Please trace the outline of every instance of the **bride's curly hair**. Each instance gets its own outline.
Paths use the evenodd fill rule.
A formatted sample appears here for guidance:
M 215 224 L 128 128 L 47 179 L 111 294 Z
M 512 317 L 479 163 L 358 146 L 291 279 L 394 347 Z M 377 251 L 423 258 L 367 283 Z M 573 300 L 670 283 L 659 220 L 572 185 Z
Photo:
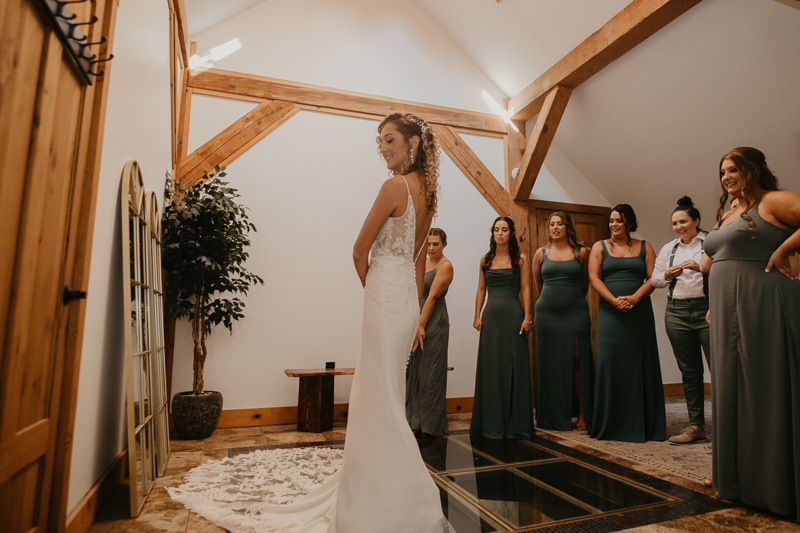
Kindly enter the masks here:
M 412 164 L 405 163 L 399 172 L 391 175 L 405 175 L 412 172 L 419 171 L 423 177 L 428 214 L 432 216 L 436 214 L 438 208 L 439 176 L 440 148 L 438 140 L 426 121 L 410 113 L 403 114 L 395 113 L 386 117 L 380 124 L 378 128 L 379 137 L 375 140 L 380 144 L 380 134 L 385 124 L 394 123 L 403 136 L 407 144 L 413 136 L 418 136 L 420 140 L 420 148 Z

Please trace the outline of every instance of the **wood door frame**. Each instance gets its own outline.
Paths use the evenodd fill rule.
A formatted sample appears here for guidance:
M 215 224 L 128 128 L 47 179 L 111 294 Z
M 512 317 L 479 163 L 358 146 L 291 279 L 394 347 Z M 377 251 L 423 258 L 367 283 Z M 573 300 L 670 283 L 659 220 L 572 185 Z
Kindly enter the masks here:
M 83 106 L 91 106 L 92 111 L 82 117 L 80 137 L 76 150 L 76 172 L 83 175 L 82 188 L 74 191 L 69 222 L 69 239 L 72 243 L 67 252 L 67 277 L 73 279 L 73 287 L 88 290 L 97 198 L 109 84 L 113 61 L 104 63 L 104 75 L 96 78 L 94 84 L 85 89 Z M 47 531 L 62 533 L 66 526 L 72 451 L 76 414 L 86 307 L 86 300 L 71 304 L 64 325 L 60 327 L 59 338 L 63 339 L 64 368 L 56 443 L 56 450 Z M 101 49 L 100 57 L 107 57 L 112 53 L 118 5 L 118 0 L 97 0 L 95 10 L 102 6 L 102 34 L 107 40 Z
M 578 212 L 610 216 L 612 206 L 607 207 L 594 205 L 549 201 L 543 200 L 531 199 L 528 201 L 529 209 L 548 209 L 558 211 Z
M 612 207 L 583 204 L 559 202 L 533 199 L 528 200 L 528 217 L 535 217 L 537 209 L 551 210 L 600 215 L 607 219 L 610 215 Z M 536 351 L 536 344 L 534 340 L 529 351 L 529 360 L 531 379 L 531 387 L 534 392 L 533 397 L 533 402 L 535 407 L 536 367 L 535 366 L 537 354 Z M 531 286 L 531 298 L 532 316 L 535 323 L 535 305 L 539 295 L 536 291 L 532 279 Z M 531 235 L 530 244 L 530 252 L 531 262 L 538 243 L 538 224 L 531 220 L 530 225 L 536 227 L 537 237 L 537 243 L 535 246 Z M 610 237 L 610 233 L 607 225 L 605 225 L 601 237 L 602 239 Z M 530 336 L 535 339 L 535 324 L 534 327 L 534 336 Z

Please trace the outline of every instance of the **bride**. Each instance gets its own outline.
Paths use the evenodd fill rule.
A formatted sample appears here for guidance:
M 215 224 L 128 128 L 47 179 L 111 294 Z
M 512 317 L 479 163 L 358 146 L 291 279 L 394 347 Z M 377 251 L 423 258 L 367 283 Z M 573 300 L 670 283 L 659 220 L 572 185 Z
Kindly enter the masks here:
M 287 470 L 304 481 L 293 484 L 311 486 L 334 470 L 326 451 L 282 450 L 279 462 L 270 456 L 261 464 L 244 465 L 228 459 L 229 474 L 210 474 L 205 480 L 226 480 L 216 485 L 214 496 L 199 497 L 198 482 L 169 490 L 172 497 L 221 526 L 235 532 L 370 533 L 439 533 L 451 531 L 442 511 L 439 492 L 423 462 L 417 444 L 405 416 L 405 368 L 412 346 L 424 341 L 418 334 L 419 307 L 426 259 L 421 254 L 437 206 L 439 154 L 438 143 L 425 121 L 413 115 L 396 113 L 385 118 L 379 126 L 378 148 L 393 176 L 384 182 L 354 245 L 353 260 L 365 291 L 361 349 L 352 386 L 343 461 L 337 472 L 303 496 L 286 498 L 285 471 L 276 472 L 275 462 L 292 463 Z M 212 509 L 209 500 L 232 500 L 230 484 L 246 477 L 250 493 L 257 496 L 234 513 Z M 276 486 L 285 492 L 278 499 L 258 495 L 277 493 Z M 292 501 L 280 506 L 271 503 Z

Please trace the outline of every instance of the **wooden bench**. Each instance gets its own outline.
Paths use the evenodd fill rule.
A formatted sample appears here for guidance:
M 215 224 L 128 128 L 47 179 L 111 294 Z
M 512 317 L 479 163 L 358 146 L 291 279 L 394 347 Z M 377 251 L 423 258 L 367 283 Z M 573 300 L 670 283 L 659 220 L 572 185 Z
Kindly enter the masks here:
M 334 376 L 341 375 L 354 375 L 356 368 L 335 368 L 331 369 L 285 369 L 285 375 L 300 378 L 298 397 L 297 426 L 297 431 L 319 433 L 330 430 L 333 426 L 334 398 Z M 454 367 L 448 367 L 448 371 L 452 371 Z

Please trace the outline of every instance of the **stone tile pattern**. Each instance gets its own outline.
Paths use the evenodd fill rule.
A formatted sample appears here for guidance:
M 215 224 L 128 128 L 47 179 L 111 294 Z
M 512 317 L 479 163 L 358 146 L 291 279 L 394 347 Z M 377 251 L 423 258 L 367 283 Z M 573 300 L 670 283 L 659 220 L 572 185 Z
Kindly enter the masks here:
M 172 452 L 164 476 L 157 479 L 139 517 L 130 519 L 127 486 L 123 486 L 108 505 L 102 511 L 89 533 L 152 533 L 156 532 L 207 533 L 224 533 L 225 531 L 192 512 L 170 498 L 165 487 L 182 485 L 186 471 L 209 460 L 220 460 L 238 449 L 285 446 L 326 441 L 340 441 L 344 439 L 345 431 L 344 423 L 336 423 L 332 430 L 319 434 L 297 432 L 294 425 L 217 429 L 209 439 L 194 441 L 170 440 L 170 447 Z M 638 482 L 645 478 L 650 484 L 657 484 L 662 480 L 685 488 L 699 495 L 680 504 L 707 506 L 704 514 L 676 519 L 668 513 L 659 516 L 660 523 L 652 523 L 645 514 L 656 510 L 647 509 L 593 519 L 591 528 L 587 522 L 560 523 L 545 529 L 549 532 L 565 532 L 614 531 L 626 530 L 631 533 L 742 533 L 756 531 L 763 533 L 794 532 L 800 533 L 800 525 L 742 508 L 717 509 L 709 506 L 711 501 L 725 507 L 726 502 L 701 497 L 713 495 L 712 491 L 695 482 L 634 461 L 601 451 L 555 434 L 545 435 L 547 440 L 559 445 L 559 452 L 569 455 L 567 448 L 605 460 L 605 467 L 613 471 L 612 463 L 640 473 L 627 473 L 630 480 Z M 451 432 L 464 432 L 469 429 L 470 413 L 448 415 Z

